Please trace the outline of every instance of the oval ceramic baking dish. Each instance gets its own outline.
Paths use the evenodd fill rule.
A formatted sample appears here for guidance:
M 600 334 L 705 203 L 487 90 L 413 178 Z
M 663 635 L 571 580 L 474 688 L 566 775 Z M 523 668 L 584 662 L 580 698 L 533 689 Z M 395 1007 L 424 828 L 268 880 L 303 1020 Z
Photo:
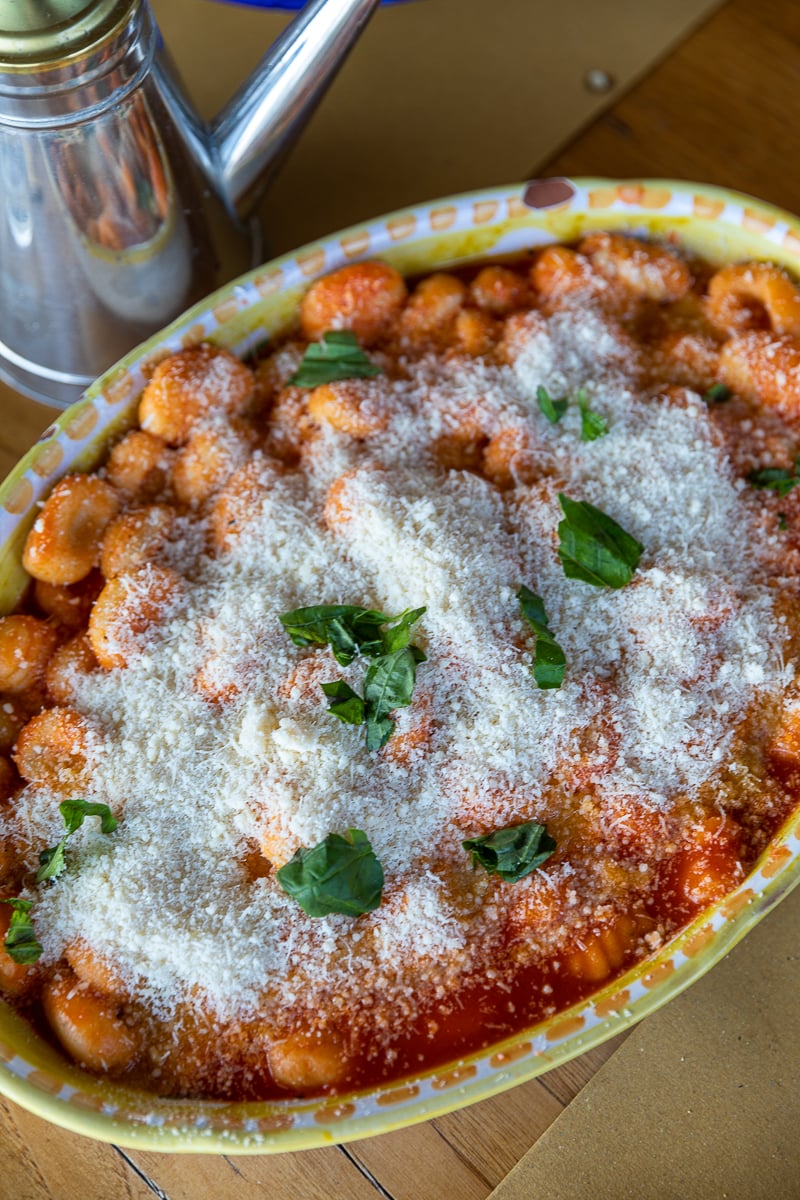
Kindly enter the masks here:
M 407 275 L 512 254 L 532 246 L 575 239 L 588 231 L 617 229 L 672 239 L 715 264 L 741 258 L 779 262 L 800 276 L 800 221 L 749 197 L 701 185 L 671 182 L 550 179 L 440 200 L 349 229 L 283 257 L 231 283 L 134 351 L 109 371 L 45 433 L 0 488 L 0 601 L 4 612 L 12 610 L 27 580 L 20 561 L 23 543 L 42 499 L 61 475 L 98 466 L 110 442 L 134 422 L 139 395 L 156 362 L 172 352 L 207 338 L 243 356 L 292 327 L 300 296 L 312 280 L 348 262 L 380 256 Z M 670 999 L 709 969 L 800 880 L 800 809 L 777 834 L 740 887 L 705 912 L 660 951 L 587 1000 L 510 1039 L 434 1070 L 376 1089 L 320 1099 L 238 1103 L 160 1099 L 117 1082 L 96 1079 L 66 1061 L 5 1005 L 0 1005 L 0 1091 L 32 1111 L 63 1127 L 118 1144 L 172 1152 L 251 1153 L 290 1151 L 378 1134 L 444 1114 L 541 1074 L 620 1032 Z

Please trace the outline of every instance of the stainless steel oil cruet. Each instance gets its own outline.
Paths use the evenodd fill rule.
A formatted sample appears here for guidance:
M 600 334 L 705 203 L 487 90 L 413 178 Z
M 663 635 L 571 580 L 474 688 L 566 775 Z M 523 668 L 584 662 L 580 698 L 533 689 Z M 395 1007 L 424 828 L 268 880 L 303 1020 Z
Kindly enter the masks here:
M 249 214 L 379 0 L 312 0 L 263 58 L 257 68 L 213 122 L 203 122 L 194 111 L 173 70 L 146 0 L 0 0 L 0 378 L 35 398 L 61 406 L 73 402 L 97 375 L 133 346 L 218 285 L 259 261 L 259 227 Z

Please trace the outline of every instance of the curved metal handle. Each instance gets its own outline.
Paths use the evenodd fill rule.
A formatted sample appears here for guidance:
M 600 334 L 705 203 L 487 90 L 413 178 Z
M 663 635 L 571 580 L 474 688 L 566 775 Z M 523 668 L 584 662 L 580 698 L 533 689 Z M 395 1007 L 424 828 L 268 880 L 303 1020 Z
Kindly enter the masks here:
M 380 0 L 313 0 L 284 32 L 211 125 L 210 134 L 216 188 L 234 214 L 241 219 L 248 215 L 311 115 L 370 16 L 378 6 Z

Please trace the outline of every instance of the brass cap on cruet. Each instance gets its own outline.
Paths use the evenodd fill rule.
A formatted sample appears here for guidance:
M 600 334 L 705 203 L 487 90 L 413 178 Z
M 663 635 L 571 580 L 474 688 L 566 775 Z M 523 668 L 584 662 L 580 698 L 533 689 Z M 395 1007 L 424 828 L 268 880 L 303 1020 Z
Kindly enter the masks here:
M 54 67 L 92 51 L 123 25 L 132 9 L 137 6 L 140 0 L 0 0 L 0 69 L 7 71 L 28 71 L 39 68 Z

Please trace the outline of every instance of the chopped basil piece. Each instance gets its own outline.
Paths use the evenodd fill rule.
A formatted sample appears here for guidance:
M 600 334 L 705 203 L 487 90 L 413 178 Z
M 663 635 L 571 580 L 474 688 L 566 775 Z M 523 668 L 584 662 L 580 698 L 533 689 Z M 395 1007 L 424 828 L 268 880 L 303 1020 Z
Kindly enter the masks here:
M 575 398 L 579 406 L 581 415 L 581 439 L 585 442 L 590 442 L 606 435 L 609 431 L 607 421 L 599 414 L 595 412 L 590 408 L 587 394 L 584 388 L 579 388 Z M 554 424 L 558 423 L 564 415 L 570 402 L 567 397 L 552 399 L 544 386 L 538 386 L 536 396 L 539 408 L 548 421 Z
M 787 495 L 800 481 L 800 456 L 792 469 L 778 468 L 766 468 L 751 472 L 747 477 L 749 483 L 754 487 L 773 491 L 780 497 Z
M 15 963 L 27 965 L 34 963 L 40 958 L 43 948 L 36 938 L 32 922 L 29 915 L 33 902 L 17 898 L 0 901 L 13 907 L 13 911 L 3 947 Z
M 408 646 L 411 626 L 426 612 L 425 606 L 414 609 L 407 609 L 397 617 L 387 619 L 392 622 L 389 628 L 381 633 L 382 648 L 384 653 L 390 653 Z
M 582 387 L 578 392 L 576 397 L 579 405 L 581 416 L 581 441 L 586 442 L 591 442 L 608 434 L 609 428 L 606 419 L 590 409 L 588 401 L 588 396 Z
M 294 644 L 303 647 L 313 644 L 330 644 L 337 662 L 347 666 L 359 652 L 368 652 L 370 648 L 381 646 L 378 632 L 380 625 L 390 620 L 385 614 L 361 607 L 346 605 L 318 605 L 301 608 L 282 614 L 280 620 Z
M 383 869 L 364 832 L 350 828 L 345 836 L 331 833 L 319 844 L 309 849 L 300 848 L 290 861 L 276 872 L 277 881 L 286 893 L 294 899 L 309 917 L 321 917 L 334 912 L 355 917 L 376 909 L 381 902 L 384 879 Z
M 296 372 L 288 380 L 289 385 L 312 388 L 324 384 L 349 379 L 374 377 L 383 374 L 382 369 L 370 360 L 361 348 L 355 335 L 350 330 L 324 332 L 321 341 L 309 344 Z
M 778 512 L 778 524 L 779 530 L 784 531 L 788 528 L 786 514 L 782 512 Z
M 703 399 L 708 405 L 723 403 L 729 400 L 733 394 L 730 388 L 723 383 L 717 382 L 710 386 L 703 395 Z
M 347 724 L 360 725 L 364 723 L 365 717 L 365 709 L 364 700 L 343 680 L 338 680 L 321 685 L 324 694 L 332 700 L 327 710 Z
M 321 685 L 324 693 L 331 701 L 328 711 L 345 723 L 366 726 L 366 746 L 369 751 L 377 750 L 387 743 L 395 725 L 389 715 L 393 709 L 410 705 L 415 680 L 416 666 L 426 659 L 419 647 L 409 646 L 410 629 L 426 611 L 425 607 L 405 610 L 396 616 L 353 606 L 330 606 L 320 605 L 300 609 L 281 615 L 280 620 L 295 645 L 330 644 L 335 658 L 342 665 L 349 665 L 358 653 L 371 660 L 365 675 L 365 687 L 363 698 L 342 679 Z
M 336 661 L 343 666 L 350 664 L 358 653 L 371 658 L 408 644 L 409 628 L 426 611 L 424 607 L 405 611 L 397 616 L 391 616 L 377 611 L 349 605 L 318 605 L 301 608 L 282 614 L 280 620 L 294 644 L 303 647 L 313 644 L 330 644 Z M 390 625 L 389 629 L 381 631 L 382 625 Z
M 547 833 L 546 826 L 532 821 L 504 828 L 487 835 L 462 841 L 463 848 L 470 852 L 473 867 L 481 866 L 490 874 L 495 874 L 507 882 L 515 882 L 524 878 L 545 862 L 556 849 L 556 841 Z
M 566 661 L 563 651 L 550 633 L 542 599 L 522 584 L 517 594 L 522 614 L 536 633 L 536 641 L 532 673 L 537 686 L 541 689 L 560 688 L 564 678 Z
M 561 419 L 566 411 L 568 403 L 567 398 L 552 399 L 544 386 L 538 386 L 536 392 L 536 397 L 539 408 L 548 421 L 554 424 L 558 423 Z
M 328 706 L 330 712 L 346 723 L 366 726 L 366 749 L 371 752 L 380 749 L 389 739 L 394 729 L 394 723 L 389 714 L 397 708 L 406 707 L 411 703 L 417 665 L 426 660 L 423 652 L 416 646 L 403 646 L 396 650 L 373 659 L 365 675 L 364 697 L 359 696 L 343 679 L 320 685 L 324 693 L 334 701 Z
M 107 804 L 101 803 L 92 803 L 79 798 L 73 798 L 62 802 L 59 806 L 67 831 L 68 836 L 78 830 L 87 816 L 96 816 L 100 818 L 101 832 L 105 834 L 110 834 L 118 827 L 118 823 Z
M 65 856 L 66 836 L 54 846 L 40 852 L 39 859 L 40 865 L 35 876 L 36 882 L 41 882 L 47 879 L 57 877 L 62 873 L 66 866 Z
M 606 514 L 587 502 L 574 500 L 559 492 L 559 501 L 565 518 L 558 525 L 559 545 L 558 552 L 566 577 L 578 579 L 593 585 L 620 588 L 629 583 L 638 565 L 644 547 Z
M 390 739 L 395 724 L 388 715 L 394 710 L 411 704 L 417 665 L 425 660 L 425 656 L 416 646 L 406 646 L 374 660 L 366 670 L 364 689 L 366 736 L 366 747 L 369 752 L 379 749 Z
M 113 816 L 109 807 L 102 803 L 92 803 L 79 798 L 62 801 L 59 807 L 67 832 L 58 844 L 41 852 L 39 857 L 40 865 L 35 878 L 39 882 L 56 877 L 62 873 L 65 868 L 65 846 L 69 836 L 78 830 L 87 816 L 98 816 L 101 822 L 101 831 L 105 834 L 110 834 L 117 828 L 118 822 Z

